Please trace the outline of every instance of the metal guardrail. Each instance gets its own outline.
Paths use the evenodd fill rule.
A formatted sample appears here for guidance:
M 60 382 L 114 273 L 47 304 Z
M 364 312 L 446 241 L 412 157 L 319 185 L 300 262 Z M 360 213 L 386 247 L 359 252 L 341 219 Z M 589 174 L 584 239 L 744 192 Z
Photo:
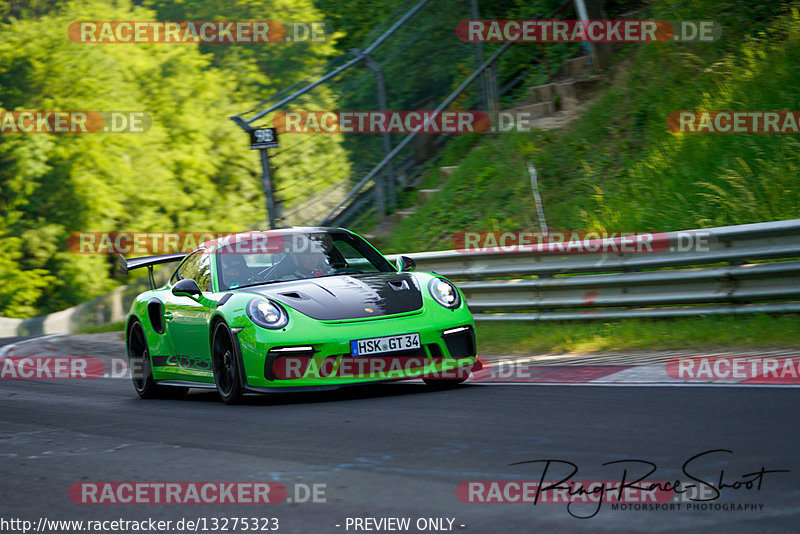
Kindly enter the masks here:
M 46 315 L 25 319 L 0 317 L 0 338 L 23 336 L 31 336 L 72 333 L 84 329 L 96 327 L 124 320 L 133 301 L 137 295 L 149 288 L 148 276 L 144 276 L 94 299 L 69 308 Z M 158 285 L 166 283 L 173 271 L 173 266 L 156 267 L 154 275 Z
M 419 270 L 435 272 L 456 280 L 478 321 L 608 319 L 632 317 L 670 317 L 748 313 L 800 313 L 800 219 L 657 234 L 653 234 L 653 252 L 621 252 L 624 245 L 619 238 L 586 242 L 586 248 L 597 246 L 617 251 L 604 253 L 552 252 L 541 246 L 537 251 L 497 249 L 478 252 L 448 251 L 405 254 L 415 260 Z M 68 333 L 84 327 L 97 326 L 124 319 L 130 302 L 146 287 L 146 277 L 89 302 L 45 316 L 27 319 L 0 318 L 0 337 Z M 702 250 L 682 251 L 690 243 L 703 243 Z M 168 268 L 155 273 L 165 282 L 172 271 Z M 762 260 L 786 260 L 767 263 L 751 263 Z M 730 263 L 724 266 L 707 266 L 715 263 Z M 398 255 L 389 255 L 393 262 Z
M 656 234 L 649 247 L 638 247 L 620 238 L 584 241 L 579 250 L 545 244 L 525 247 L 505 247 L 486 250 L 457 250 L 409 254 L 420 270 L 433 271 L 458 281 L 477 320 L 562 320 L 633 317 L 660 317 L 763 312 L 800 312 L 800 261 L 751 262 L 800 258 L 800 219 Z M 725 266 L 697 267 L 726 262 Z

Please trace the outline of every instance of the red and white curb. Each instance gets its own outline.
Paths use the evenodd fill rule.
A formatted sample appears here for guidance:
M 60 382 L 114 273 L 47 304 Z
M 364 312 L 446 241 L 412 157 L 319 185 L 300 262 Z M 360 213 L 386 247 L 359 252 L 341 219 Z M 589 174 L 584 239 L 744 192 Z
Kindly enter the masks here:
M 0 379 L 20 380 L 39 379 L 68 379 L 131 378 L 125 360 L 110 360 L 110 368 L 99 358 L 91 356 L 76 356 L 58 340 L 67 334 L 52 334 L 24 340 L 0 347 Z
M 800 387 L 800 351 L 795 356 L 778 358 L 760 357 L 711 357 L 701 356 L 674 358 L 667 362 L 656 364 L 582 364 L 554 365 L 550 363 L 542 365 L 540 358 L 533 357 L 485 362 L 482 370 L 473 373 L 468 383 L 479 385 L 584 385 L 607 386 L 717 386 Z M 770 362 L 772 366 L 765 375 L 762 366 L 755 373 L 749 370 L 758 368 L 754 362 Z M 679 360 L 693 360 L 695 365 L 680 370 Z M 602 356 L 595 359 L 602 361 Z
M 59 350 L 52 345 L 53 339 L 64 336 L 66 334 L 52 334 L 33 338 L 6 345 L 0 348 L 0 362 L 4 356 L 15 356 L 14 352 L 18 351 L 19 347 L 35 342 L 39 342 L 47 340 L 48 350 Z
M 607 353 L 581 355 L 549 354 L 519 357 L 509 356 L 495 356 L 490 360 L 481 358 L 482 369 L 474 371 L 467 383 L 475 385 L 554 385 L 595 386 L 725 386 L 748 387 L 800 387 L 800 349 L 769 349 L 761 351 L 751 349 L 738 352 L 730 350 L 697 354 L 690 351 L 654 351 Z M 0 348 L 0 369 L 4 369 L 3 358 L 30 358 L 34 359 L 71 357 L 69 344 L 58 339 L 66 334 L 54 334 L 20 341 Z M 85 356 L 102 369 L 91 378 L 130 378 L 128 367 L 117 365 L 114 360 L 102 362 L 97 357 Z

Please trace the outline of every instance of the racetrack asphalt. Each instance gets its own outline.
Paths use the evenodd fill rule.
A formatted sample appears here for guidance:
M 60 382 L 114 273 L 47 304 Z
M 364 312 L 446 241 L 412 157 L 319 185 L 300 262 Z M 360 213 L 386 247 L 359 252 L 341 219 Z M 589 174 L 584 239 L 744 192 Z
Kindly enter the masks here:
M 242 406 L 225 406 L 212 391 L 194 390 L 182 400 L 140 400 L 127 379 L 101 378 L 79 380 L 0 380 L 0 519 L 53 520 L 156 519 L 169 520 L 209 518 L 256 517 L 280 519 L 278 532 L 365 532 L 370 522 L 355 530 L 355 518 L 410 518 L 409 532 L 431 531 L 496 532 L 664 532 L 668 531 L 789 532 L 800 529 L 800 461 L 798 457 L 798 387 L 604 385 L 470 384 L 440 391 L 415 382 L 362 386 L 327 392 L 248 397 Z M 462 503 L 455 489 L 465 481 L 539 481 L 545 465 L 534 460 L 553 460 L 544 480 L 564 478 L 567 461 L 579 469 L 572 481 L 619 481 L 627 467 L 627 480 L 644 471 L 644 463 L 604 464 L 618 460 L 650 461 L 657 470 L 645 480 L 691 482 L 689 474 L 707 486 L 754 480 L 761 469 L 786 471 L 763 474 L 759 490 L 754 484 L 723 488 L 718 499 L 703 503 L 676 496 L 673 509 L 613 509 L 612 503 L 567 505 L 563 503 Z M 305 496 L 305 488 L 318 483 L 326 502 L 282 502 L 278 504 L 78 504 L 69 498 L 72 484 L 103 481 L 124 482 L 279 482 L 287 488 L 289 500 Z M 93 339 L 120 344 L 110 333 L 78 338 L 76 342 L 90 352 Z M 415 523 L 422 518 L 446 518 L 438 528 Z M 51 345 L 63 346 L 61 338 L 50 338 Z

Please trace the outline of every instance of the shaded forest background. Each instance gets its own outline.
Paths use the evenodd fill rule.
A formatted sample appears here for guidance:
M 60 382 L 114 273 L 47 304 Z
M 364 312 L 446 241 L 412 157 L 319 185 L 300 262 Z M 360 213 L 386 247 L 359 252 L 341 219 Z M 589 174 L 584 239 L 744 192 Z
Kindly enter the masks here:
M 80 0 L 67 2 L 0 0 L 0 110 L 91 110 L 148 111 L 153 126 L 144 134 L 103 134 L 81 135 L 11 134 L 0 135 L 0 316 L 27 317 L 59 310 L 105 293 L 120 283 L 109 256 L 76 255 L 67 250 L 66 238 L 75 231 L 237 231 L 264 226 L 265 212 L 257 152 L 248 150 L 246 135 L 228 118 L 252 108 L 264 99 L 313 79 L 341 60 L 350 48 L 367 45 L 414 3 L 406 1 L 332 0 L 237 0 L 222 2 L 207 0 Z M 212 44 L 84 44 L 72 42 L 67 35 L 68 24 L 78 20 L 157 20 L 232 20 L 325 21 L 331 30 L 325 42 L 220 45 Z M 460 57 L 442 53 L 436 41 L 444 35 L 455 41 L 453 28 L 468 10 L 468 2 L 457 2 L 462 11 L 453 11 L 447 2 L 434 2 L 413 22 L 424 31 L 414 43 L 386 42 L 385 52 L 396 59 L 389 66 L 392 105 L 399 106 L 428 94 L 437 95 L 456 84 L 475 65 L 471 47 L 462 44 Z M 358 150 L 337 138 L 296 159 L 292 168 L 281 171 L 279 187 L 292 192 L 295 200 L 311 193 L 307 181 L 310 169 L 336 159 L 338 171 L 313 184 L 315 188 L 353 178 L 350 160 L 358 164 Z M 486 17 L 514 16 L 547 10 L 559 1 L 493 1 L 485 10 Z M 324 95 L 324 107 L 351 109 L 360 96 L 335 87 Z M 371 83 L 362 98 L 373 98 Z

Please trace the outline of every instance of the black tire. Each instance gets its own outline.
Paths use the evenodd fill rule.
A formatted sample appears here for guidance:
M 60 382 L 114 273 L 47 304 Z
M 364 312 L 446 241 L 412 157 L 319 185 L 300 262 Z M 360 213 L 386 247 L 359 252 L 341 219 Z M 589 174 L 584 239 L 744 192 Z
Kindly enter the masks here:
M 139 396 L 143 399 L 160 398 L 179 398 L 187 393 L 188 388 L 184 387 L 158 385 L 152 375 L 151 361 L 144 331 L 140 321 L 136 320 L 131 323 L 128 333 L 127 344 L 128 362 L 134 388 Z
M 427 378 L 423 378 L 424 383 L 429 386 L 436 388 L 443 389 L 454 387 L 466 381 L 466 378 L 456 379 L 443 379 Z
M 241 380 L 241 370 L 235 354 L 233 343 L 233 336 L 225 323 L 219 321 L 214 328 L 211 345 L 212 355 L 212 365 L 215 383 L 220 397 L 224 403 L 231 405 L 239 403 L 243 396 L 243 392 Z
M 470 376 L 472 366 L 466 371 L 464 367 L 458 368 L 457 372 L 463 376 L 449 377 L 423 377 L 423 381 L 427 385 L 435 388 L 444 389 L 456 386 L 466 381 Z

